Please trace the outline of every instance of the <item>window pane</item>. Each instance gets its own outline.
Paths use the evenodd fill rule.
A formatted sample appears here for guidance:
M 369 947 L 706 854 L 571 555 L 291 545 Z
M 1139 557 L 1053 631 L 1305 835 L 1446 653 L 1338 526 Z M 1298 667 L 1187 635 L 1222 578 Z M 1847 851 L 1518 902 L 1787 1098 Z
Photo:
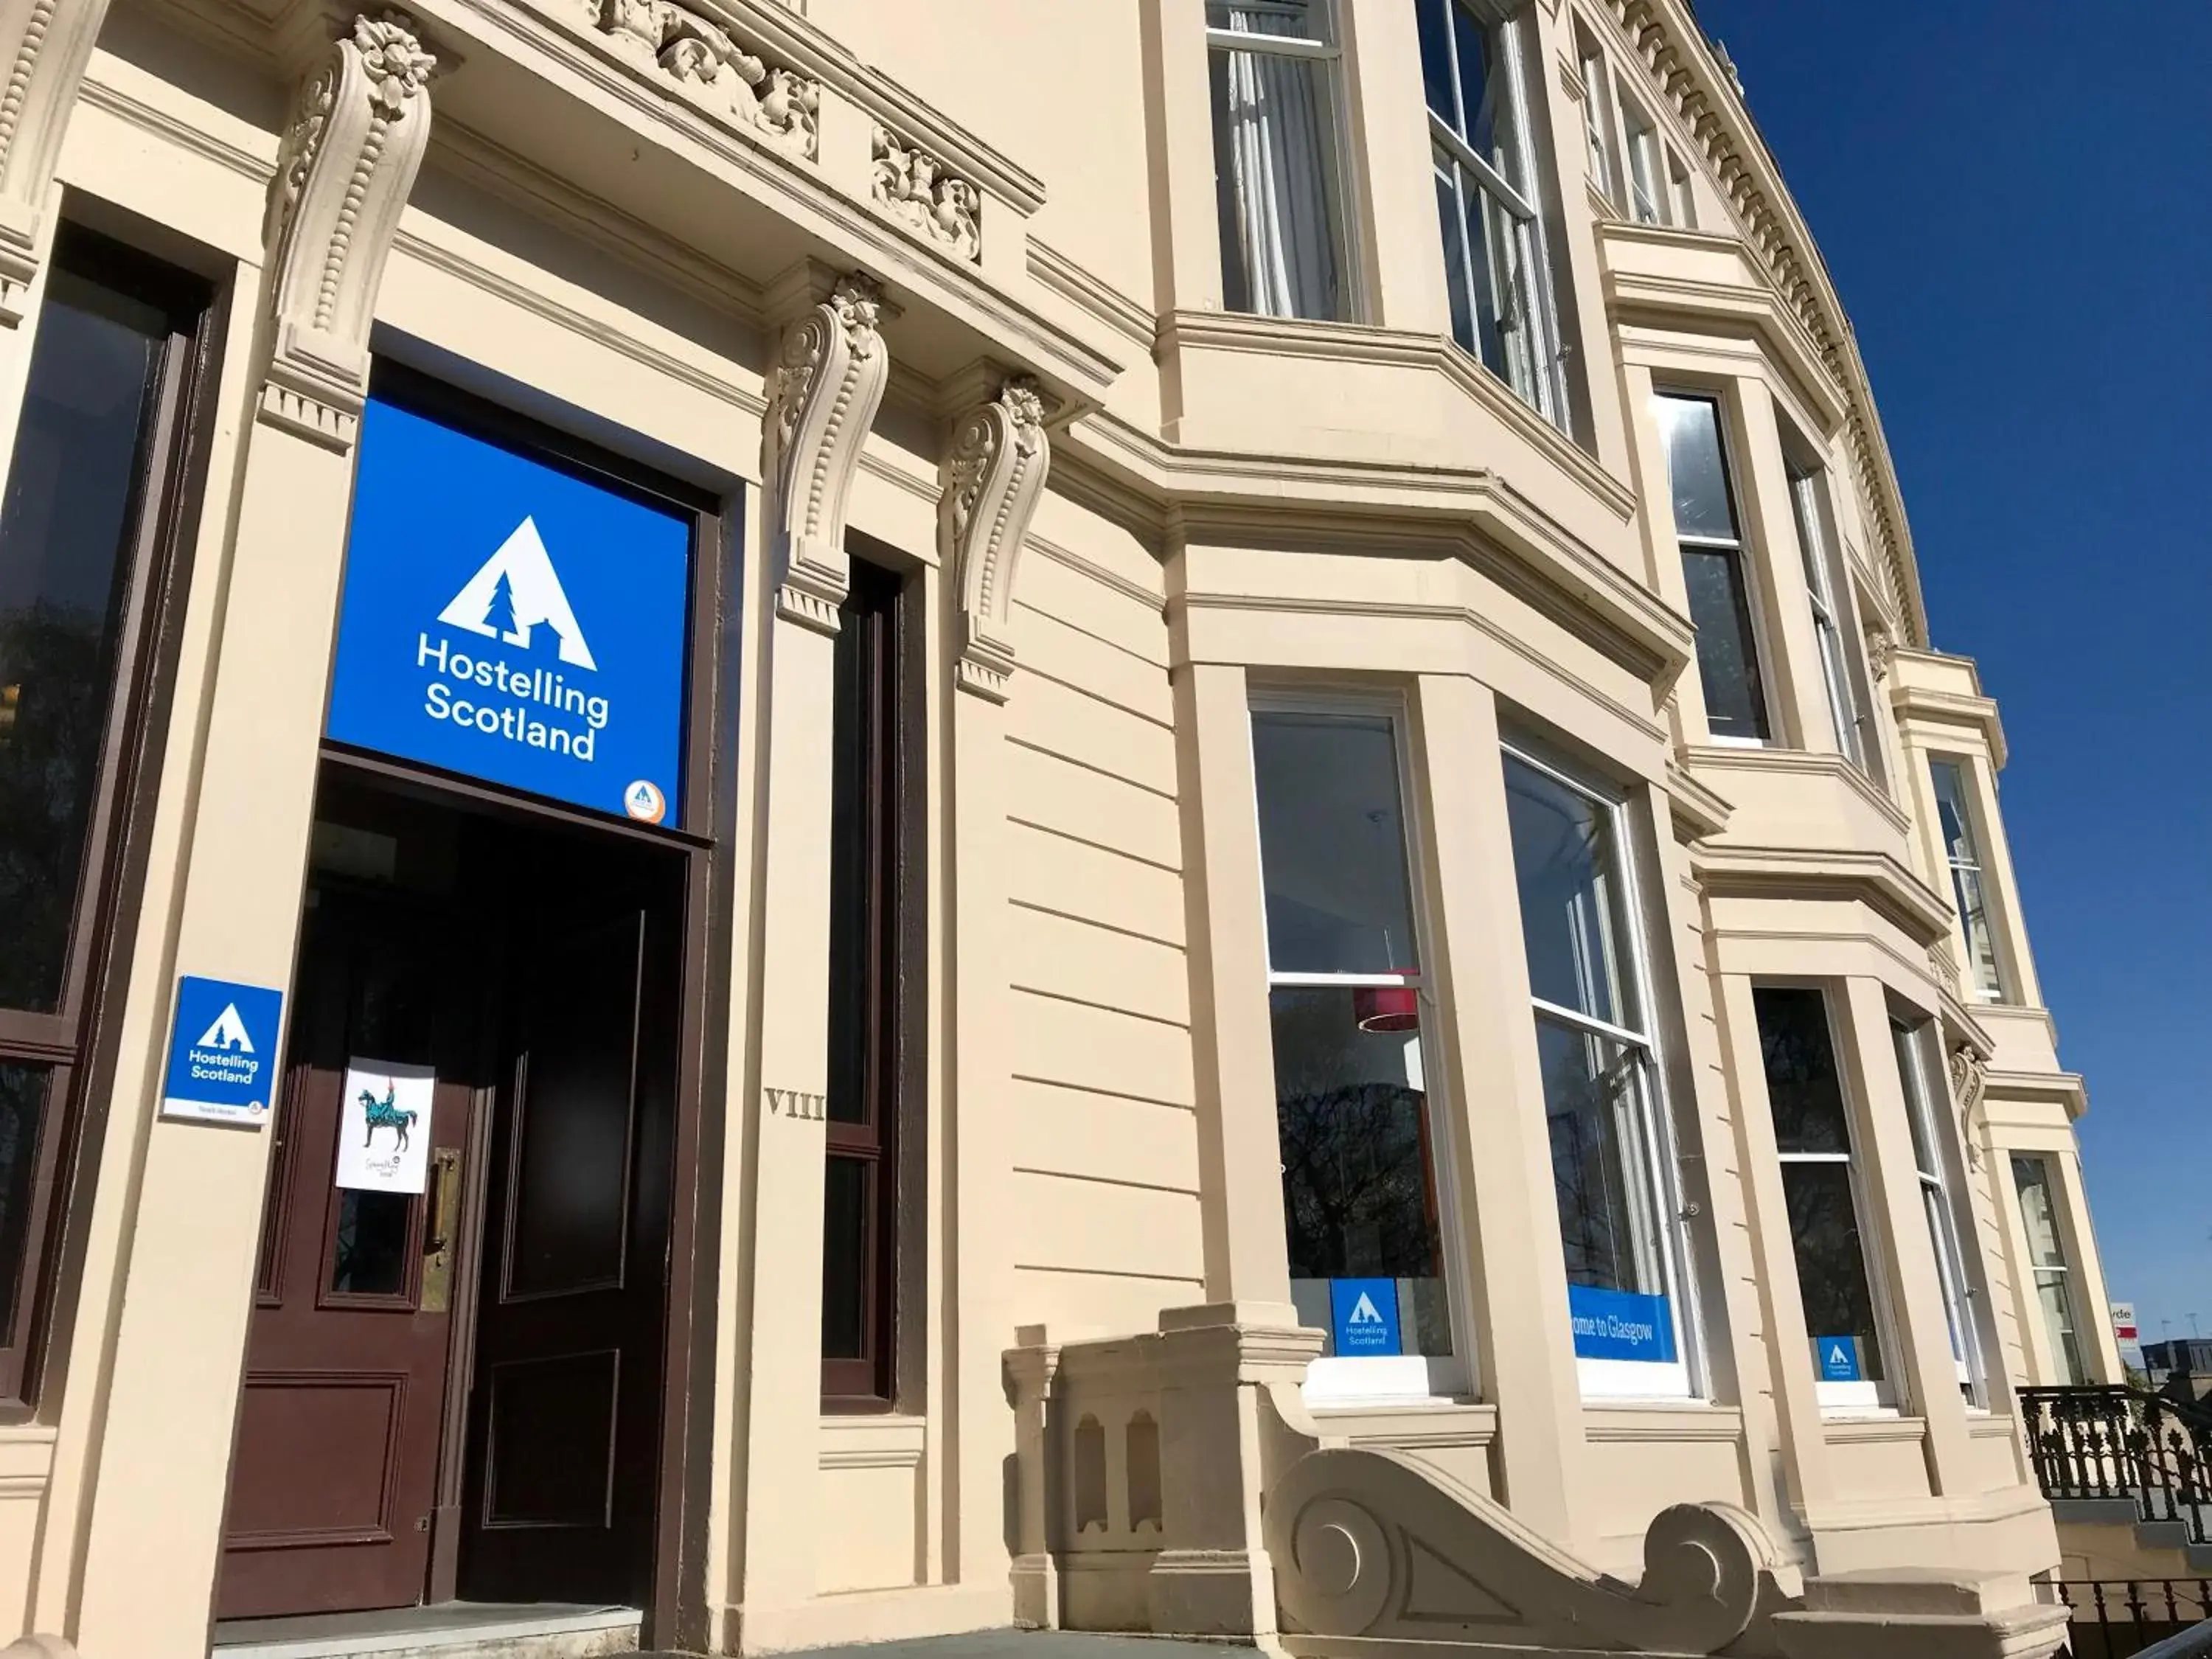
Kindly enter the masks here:
M 1979 860 L 1971 814 L 1966 803 L 1967 793 L 1960 768 L 1954 763 L 1938 760 L 1930 763 L 1938 809 L 1939 824 L 1948 859 L 1954 863 L 1978 868 Z
M 1848 1154 L 1851 1149 L 1847 1119 L 1823 993 L 1813 988 L 1762 987 L 1754 989 L 1754 1003 L 1778 1148 L 1781 1153 Z
M 1651 1295 L 1664 1293 L 1660 1234 L 1643 1121 L 1641 1052 L 1539 1016 L 1537 1032 L 1559 1215 L 1570 1284 Z
M 1287 318 L 1330 319 L 1344 316 L 1331 89 L 1334 65 L 1327 61 L 1217 49 L 1210 53 L 1215 137 L 1218 214 L 1221 228 L 1225 305 L 1229 309 Z M 1231 26 L 1248 33 L 1304 34 L 1304 8 L 1292 16 L 1240 6 Z
M 2064 1273 L 2038 1272 L 2035 1276 L 2037 1297 L 2041 1307 L 2054 1359 L 2063 1372 L 2059 1380 L 2066 1385 L 2077 1386 L 2087 1381 L 2087 1370 L 2073 1320 L 2071 1298 Z
M 2038 1268 L 2063 1272 L 2069 1266 L 2057 1217 L 2047 1164 L 2040 1158 L 2015 1156 L 2012 1161 L 2015 1184 L 2019 1194 L 2032 1263 Z
M 1709 730 L 1717 735 L 1763 739 L 1770 733 L 1758 668 L 1758 651 L 1740 555 L 1735 550 L 1685 544 L 1682 552 L 1689 611 L 1695 628 L 1700 682 L 1705 699 Z
M 1923 1177 L 1940 1182 L 1944 1180 L 1941 1152 L 1933 1138 L 1934 1112 L 1921 1033 L 1902 1024 L 1892 1024 L 1891 1031 L 1917 1170 Z
M 831 1156 L 825 1168 L 822 1350 L 824 1358 L 866 1358 L 866 1267 L 869 1257 L 868 1194 L 874 1167 L 869 1161 Z
M 404 1292 L 409 1250 L 416 1233 L 411 1224 L 414 1201 L 411 1195 L 389 1192 L 347 1189 L 342 1194 L 334 1240 L 329 1288 L 335 1293 L 398 1297 Z
M 1250 3 L 1238 3 L 1234 0 L 1207 0 L 1206 20 L 1208 28 L 1325 42 L 1330 39 L 1325 0 L 1250 0 Z
M 155 309 L 58 268 L 39 320 L 15 454 L 0 515 L 0 1006 L 47 1012 L 57 1007 L 87 854 L 87 831 L 105 736 L 143 451 L 168 325 Z
M 1455 185 L 1456 167 L 1439 153 L 1435 163 L 1435 180 L 1453 338 L 1464 349 L 1480 356 L 1468 248 Z
M 1375 1000 L 1393 994 L 1346 988 L 1278 988 L 1271 993 L 1274 1064 L 1291 1277 L 1301 1304 L 1328 1306 L 1328 1281 L 1397 1280 L 1401 1313 L 1397 1334 L 1402 1353 L 1437 1355 L 1450 1353 L 1452 1342 L 1443 1291 L 1439 1224 L 1419 1035 Z
M 1462 118 L 1455 128 L 1477 155 L 1499 166 L 1509 179 L 1519 184 L 1519 173 L 1504 153 L 1505 124 L 1501 120 L 1500 100 L 1506 89 L 1501 66 L 1494 61 L 1491 34 L 1464 4 L 1451 4 L 1455 56 L 1458 64 Z
M 1654 406 L 1668 457 L 1674 516 L 1678 534 L 1736 540 L 1738 537 L 1719 432 L 1717 405 L 1709 398 L 1662 395 L 1654 398 Z
M 1966 954 L 1968 975 L 1976 990 L 1987 1000 L 2001 1000 L 2003 990 L 1964 772 L 1957 763 L 1940 760 L 1930 763 L 1938 808 L 1939 824 L 1951 866 L 1955 899 Z
M 1506 337 L 1510 291 L 1509 255 L 1504 248 L 1498 222 L 1502 214 L 1472 173 L 1439 150 L 1437 163 L 1457 180 L 1457 200 L 1452 204 L 1462 216 L 1461 223 L 1445 231 L 1449 241 L 1455 228 L 1465 249 L 1458 287 L 1453 296 L 1455 337 L 1494 374 L 1510 381 L 1512 377 Z
M 0 1063 L 0 1338 L 12 1338 L 20 1271 L 27 1240 L 33 1182 L 52 1073 L 46 1067 L 16 1063 Z
M 1456 0 L 1417 0 L 1418 29 L 1426 105 L 1430 111 L 1456 131 L 1460 125 L 1452 73 L 1449 12 L 1456 9 Z
M 1619 873 L 1611 810 L 1510 755 L 1505 760 L 1508 807 L 1523 933 L 1533 994 L 1540 999 L 1620 1025 L 1638 1024 L 1637 1012 L 1623 1005 L 1619 959 Z
M 1393 723 L 1389 717 L 1260 711 L 1252 720 L 1271 969 L 1278 972 L 1384 973 L 1413 971 L 1417 966 Z
M 1808 1334 L 1814 1346 L 1816 1375 L 1829 1379 L 1878 1382 L 1883 1378 L 1882 1362 L 1848 1164 L 1835 1163 L 1784 1163 L 1781 1173 L 1792 1234 Z M 1840 1368 L 1831 1360 L 1833 1345 L 1840 1341 L 1845 1346 L 1848 1364 Z

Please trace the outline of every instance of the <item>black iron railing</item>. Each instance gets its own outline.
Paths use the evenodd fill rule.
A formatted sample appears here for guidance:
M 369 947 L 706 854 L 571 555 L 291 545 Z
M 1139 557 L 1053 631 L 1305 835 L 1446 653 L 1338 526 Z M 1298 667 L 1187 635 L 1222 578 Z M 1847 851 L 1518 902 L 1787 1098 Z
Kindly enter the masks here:
M 2055 1586 L 2069 1612 L 2069 1650 L 2072 1659 L 2173 1659 L 2212 1653 L 2212 1627 L 2203 1622 L 2212 1617 L 2212 1583 L 2194 1580 L 2059 1580 Z
M 2188 1542 L 2212 1544 L 2212 1416 L 2161 1396 L 2120 1386 L 2022 1389 L 2019 1393 L 2030 1448 L 2041 1491 L 2051 1499 L 2124 1499 L 2134 1504 L 2137 1521 L 2179 1523 Z

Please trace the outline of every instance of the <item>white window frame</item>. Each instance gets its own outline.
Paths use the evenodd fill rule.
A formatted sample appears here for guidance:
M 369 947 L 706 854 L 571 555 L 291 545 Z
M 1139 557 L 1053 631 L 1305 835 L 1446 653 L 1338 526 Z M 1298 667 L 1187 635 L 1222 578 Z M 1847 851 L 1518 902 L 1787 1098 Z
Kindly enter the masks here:
M 1404 696 L 1387 693 L 1254 687 L 1248 694 L 1247 743 L 1255 743 L 1255 714 L 1278 713 L 1388 719 L 1391 722 L 1416 963 L 1422 965 L 1411 975 L 1277 972 L 1267 933 L 1265 848 L 1261 843 L 1255 749 L 1254 833 L 1261 878 L 1262 940 L 1268 994 L 1280 988 L 1413 988 L 1420 1020 L 1415 1038 L 1430 1134 L 1438 1215 L 1439 1246 L 1453 1352 L 1448 1356 L 1318 1357 L 1309 1364 L 1301 1392 L 1310 1407 L 1468 1398 L 1476 1370 L 1473 1345 L 1474 1326 L 1457 1220 L 1461 1209 L 1455 1181 L 1454 1115 L 1431 1059 L 1443 1052 L 1437 1024 L 1442 1017 L 1428 968 L 1434 931 L 1425 879 L 1425 843 L 1417 810 L 1409 714 Z M 1270 1048 L 1271 1099 L 1273 1060 Z
M 1907 1111 L 1911 1115 L 1916 1176 L 1929 1231 L 1951 1341 L 1956 1378 L 1970 1407 L 1986 1408 L 1985 1376 L 1978 1314 L 1981 1296 L 1969 1270 L 1962 1241 L 1959 1191 L 1955 1184 L 1948 1139 L 1943 1132 L 1948 1115 L 1938 1110 L 1929 1050 L 1931 1022 L 1923 1018 L 1917 1023 L 1893 1014 L 1890 1024 Z
M 1607 817 L 1616 858 L 1621 918 L 1620 1003 L 1643 1030 L 1615 1024 L 1531 994 L 1531 1014 L 1641 1051 L 1637 1085 L 1638 1108 L 1657 1265 L 1674 1325 L 1675 1362 L 1660 1363 L 1574 1357 L 1582 1395 L 1587 1400 L 1650 1400 L 1678 1402 L 1703 1397 L 1705 1381 L 1695 1275 L 1689 1268 L 1679 1153 L 1667 1089 L 1664 1054 L 1654 1016 L 1649 932 L 1638 867 L 1644 846 L 1638 817 L 1620 792 L 1550 757 L 1540 744 L 1521 734 L 1507 733 L 1501 738 L 1502 757 L 1519 762 L 1597 806 Z
M 1982 1002 L 2002 1005 L 2012 1000 L 2012 985 L 2002 933 L 1998 924 L 2000 897 L 1986 861 L 1985 823 L 1977 785 L 1978 772 L 1972 757 L 1932 750 L 1927 757 L 1931 795 L 1936 812 L 1935 827 L 1950 881 L 1957 916 L 1958 943 L 1961 948 L 1961 975 L 1974 996 Z M 1963 860 L 1942 826 L 1942 794 L 1935 773 L 1937 768 L 1949 768 L 1957 776 L 1956 799 L 1973 855 Z M 1969 875 L 1982 896 L 1982 925 L 1988 933 L 1990 968 L 1996 982 L 1992 986 L 1981 983 L 1976 971 L 1974 945 L 1965 889 Z
M 1876 1340 L 1880 1344 L 1884 1376 L 1880 1381 L 1832 1382 L 1822 1380 L 1814 1364 L 1815 1397 L 1825 1416 L 1896 1415 L 1902 1396 L 1898 1372 L 1900 1358 L 1889 1292 L 1887 1234 L 1867 1189 L 1860 1153 L 1863 1138 L 1863 1104 L 1851 1088 L 1852 1067 L 1847 1065 L 1832 985 L 1815 980 L 1760 978 L 1758 988 L 1814 991 L 1820 995 L 1850 1150 L 1841 1152 L 1790 1152 L 1776 1147 L 1779 1164 L 1840 1164 L 1845 1166 Z M 1798 1279 L 1795 1238 L 1790 1240 L 1792 1280 Z M 1808 1330 L 1808 1339 L 1822 1334 Z M 1809 1352 L 1804 1363 L 1814 1364 Z
M 1679 228 L 1695 229 L 1697 226 L 1694 183 L 1689 166 L 1678 152 L 1668 147 L 1665 151 L 1668 178 L 1668 185 L 1674 223 Z
M 1239 11 L 1275 10 L 1316 18 L 1324 39 L 1257 33 L 1205 25 L 1204 34 L 1208 57 L 1209 106 L 1211 101 L 1211 55 L 1217 50 L 1312 61 L 1328 64 L 1330 154 L 1325 160 L 1333 167 L 1336 222 L 1333 228 L 1344 319 L 1311 319 L 1269 313 L 1243 312 L 1232 314 L 1266 316 L 1279 322 L 1361 320 L 1368 315 L 1365 282 L 1355 230 L 1360 220 L 1352 167 L 1347 163 L 1355 153 L 1349 120 L 1349 91 L 1343 69 L 1342 33 L 1335 0 L 1312 0 L 1311 5 L 1270 3 L 1270 0 L 1224 0 Z M 1225 272 L 1229 250 L 1218 249 L 1218 265 Z M 1216 118 L 1209 106 L 1209 121 Z
M 1669 382 L 1653 386 L 1654 400 L 1701 401 L 1712 406 L 1720 452 L 1723 481 L 1737 533 L 1734 539 L 1686 532 L 1674 526 L 1678 556 L 1684 547 L 1733 552 L 1742 582 L 1755 659 L 1748 666 L 1758 693 L 1767 731 L 1764 737 L 1718 732 L 1711 729 L 1711 711 L 1707 709 L 1705 741 L 1714 745 L 1757 749 L 1787 746 L 1779 705 L 1767 667 L 1773 656 L 1766 621 L 1766 603 L 1759 562 L 1747 538 L 1731 423 L 1732 401 L 1725 392 L 1698 386 Z M 1672 504 L 1671 458 L 1667 455 L 1662 426 L 1662 456 L 1668 465 L 1669 511 Z M 1693 646 L 1692 668 L 1698 667 Z
M 1480 155 L 1444 119 L 1424 103 L 1431 141 L 1431 179 L 1448 184 L 1458 205 L 1456 223 L 1468 270 L 1479 252 L 1487 264 L 1490 250 L 1466 246 L 1467 202 L 1461 178 L 1463 173 L 1513 221 L 1516 258 L 1525 277 L 1518 283 L 1495 280 L 1507 273 L 1493 271 L 1493 292 L 1511 295 L 1517 324 L 1501 311 L 1498 328 L 1507 335 L 1508 385 L 1544 418 L 1564 428 L 1569 417 L 1562 344 L 1542 216 L 1536 204 L 1535 139 L 1526 65 L 1525 8 L 1510 14 L 1492 0 L 1441 0 L 1444 5 L 1469 12 L 1490 41 L 1495 68 L 1504 76 L 1504 111 L 1510 118 L 1527 180 L 1510 181 L 1491 159 Z M 1465 106 L 1456 48 L 1450 52 L 1455 97 Z M 1468 352 L 1480 363 L 1479 349 Z M 1474 295 L 1468 295 L 1471 315 Z
M 1787 462 L 1793 519 L 1804 568 L 1816 642 L 1834 735 L 1840 752 L 1863 772 L 1869 767 L 1867 723 L 1851 678 L 1844 614 L 1835 590 L 1836 563 L 1832 542 L 1828 533 L 1827 503 L 1822 468 Z

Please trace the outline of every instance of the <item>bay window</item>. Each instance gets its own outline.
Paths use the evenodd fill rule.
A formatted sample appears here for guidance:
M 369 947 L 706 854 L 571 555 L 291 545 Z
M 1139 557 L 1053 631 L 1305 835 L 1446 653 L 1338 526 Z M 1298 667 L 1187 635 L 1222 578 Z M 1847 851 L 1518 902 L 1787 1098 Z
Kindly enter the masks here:
M 1340 163 L 1339 56 L 1331 0 L 1208 0 L 1206 16 L 1224 306 L 1229 311 L 1311 320 L 1348 319 L 1351 313 Z
M 1559 344 L 1539 210 L 1522 19 L 1508 19 L 1502 9 L 1474 0 L 1417 0 L 1419 36 L 1432 148 L 1432 162 L 1454 338 L 1555 424 L 1566 419 Z
M 2064 1244 L 2055 1194 L 2057 1183 L 2046 1156 L 2014 1154 L 2011 1161 L 2027 1243 L 2034 1294 L 2041 1311 L 2053 1364 L 2059 1374 L 2050 1381 L 2067 1386 L 2080 1386 L 2090 1381 L 2080 1338 L 2070 1263 Z
M 1937 805 L 1939 828 L 1951 877 L 1970 982 L 1982 1000 L 2004 1001 L 2006 988 L 1999 964 L 1979 847 L 1979 836 L 1966 769 L 1958 761 L 1937 758 L 1931 762 L 1931 774 Z
M 1386 704 L 1281 699 L 1256 702 L 1251 717 L 1265 908 L 1274 1073 L 1291 1293 L 1304 1322 L 1325 1332 L 1325 1349 L 1307 1382 L 1315 1393 L 1429 1395 L 1464 1387 L 1468 1368 L 1456 1352 L 1443 1256 L 1444 1195 L 1439 1192 L 1438 1115 L 1428 1085 L 1423 1035 L 1429 1000 L 1402 805 L 1402 729 L 1396 708 Z
M 1710 734 L 1723 742 L 1764 744 L 1770 735 L 1750 577 L 1722 434 L 1718 404 L 1710 397 L 1662 392 L 1652 403 L 1668 459 L 1675 531 L 1680 550 Z
M 1939 1100 L 1945 1098 L 1929 1048 L 1935 1035 L 1932 1026 L 1893 1021 L 1891 1032 L 1911 1133 L 1916 1174 L 1945 1308 L 1948 1334 L 1958 1382 L 1970 1403 L 1979 1403 L 1979 1347 L 1971 1298 L 1974 1295 L 1961 1241 L 1960 1212 Z
M 1801 1297 L 1820 1401 L 1827 1407 L 1875 1407 L 1892 1402 L 1864 1237 L 1853 1134 L 1824 992 L 1813 988 L 1764 986 L 1753 988 L 1756 1018 Z
M 1669 1157 L 1658 1105 L 1660 1089 L 1628 860 L 1626 809 L 1617 799 L 1517 747 L 1504 755 L 1508 811 L 1569 1294 L 1571 1325 L 1584 1394 L 1595 1395 L 1683 1395 L 1690 1391 Z

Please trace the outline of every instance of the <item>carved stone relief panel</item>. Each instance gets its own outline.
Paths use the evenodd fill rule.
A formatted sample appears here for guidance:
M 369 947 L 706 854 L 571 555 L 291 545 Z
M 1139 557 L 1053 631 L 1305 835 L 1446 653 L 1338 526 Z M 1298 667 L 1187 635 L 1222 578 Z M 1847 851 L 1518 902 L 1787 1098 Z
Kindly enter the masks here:
M 961 260 L 980 261 L 981 194 L 974 185 L 948 172 L 941 161 L 927 151 L 878 124 L 873 130 L 872 192 L 874 201 L 912 230 Z
M 726 28 L 672 0 L 593 0 L 592 16 L 596 27 L 637 60 L 647 63 L 713 109 L 719 110 L 795 158 L 813 161 L 817 155 L 819 83 L 791 69 L 776 65 L 744 46 Z

